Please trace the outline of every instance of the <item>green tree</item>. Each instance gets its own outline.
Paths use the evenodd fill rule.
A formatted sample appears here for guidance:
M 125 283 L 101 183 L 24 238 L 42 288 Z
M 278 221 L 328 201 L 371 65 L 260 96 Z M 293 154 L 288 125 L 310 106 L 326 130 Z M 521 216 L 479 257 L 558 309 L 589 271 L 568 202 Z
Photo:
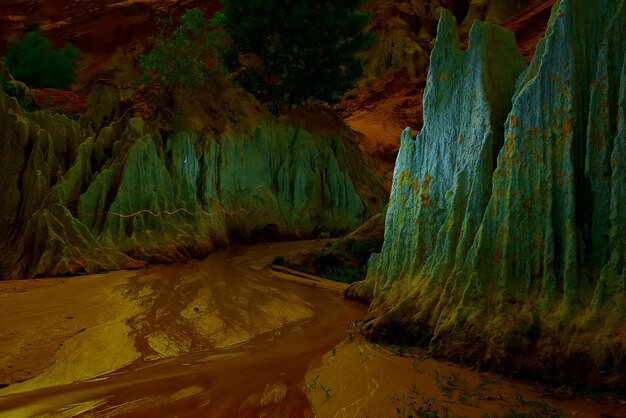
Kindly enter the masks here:
M 52 44 L 39 29 L 35 28 L 29 31 L 20 39 L 9 40 L 5 61 L 7 67 L 14 78 L 33 88 L 46 88 L 69 89 L 75 81 L 75 74 L 76 66 L 80 57 L 80 50 L 69 44 L 57 51 Z
M 140 67 L 145 81 L 160 84 L 163 93 L 171 93 L 178 88 L 189 89 L 197 89 L 208 85 L 212 78 L 212 74 L 207 64 L 209 58 L 214 50 L 217 38 L 210 30 L 210 23 L 206 18 L 202 9 L 188 9 L 181 19 L 179 26 L 172 31 L 168 29 L 173 25 L 173 20 L 169 18 L 160 20 L 161 32 L 156 36 L 154 46 L 149 53 L 140 57 Z
M 231 71 L 235 71 L 241 85 L 252 92 L 262 101 L 269 104 L 273 113 L 280 113 L 312 100 L 318 100 L 330 103 L 336 103 L 342 94 L 349 90 L 362 75 L 362 67 L 359 53 L 370 48 L 374 40 L 373 35 L 366 31 L 369 15 L 357 10 L 363 0 L 252 0 L 222 0 L 225 9 L 216 15 L 215 21 L 223 28 L 229 39 L 222 52 L 224 63 Z

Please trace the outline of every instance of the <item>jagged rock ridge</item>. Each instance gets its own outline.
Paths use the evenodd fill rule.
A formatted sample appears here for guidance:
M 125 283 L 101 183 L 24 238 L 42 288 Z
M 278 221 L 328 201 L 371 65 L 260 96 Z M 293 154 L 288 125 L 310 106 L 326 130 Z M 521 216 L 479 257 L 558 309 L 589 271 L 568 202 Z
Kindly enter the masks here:
M 608 384 L 626 388 L 626 258 L 626 210 L 626 148 L 626 42 L 624 1 L 561 0 L 555 5 L 546 36 L 526 70 L 511 35 L 494 26 L 478 23 L 471 29 L 469 50 L 460 52 L 452 17 L 444 14 L 440 22 L 437 42 L 432 57 L 425 100 L 425 128 L 415 140 L 405 131 L 396 167 L 382 253 L 371 258 L 366 281 L 350 289 L 348 295 L 374 298 L 365 326 L 373 337 L 418 342 L 429 346 L 434 354 L 516 374 L 576 385 Z
M 207 255 L 211 251 L 234 240 L 259 238 L 314 237 L 324 231 L 334 233 L 352 230 L 382 207 L 385 191 L 367 166 L 355 143 L 340 135 L 318 135 L 294 123 L 261 118 L 251 130 L 228 128 L 217 134 L 210 130 L 183 129 L 171 132 L 157 129 L 137 116 L 131 117 L 117 109 L 116 100 L 103 88 L 94 95 L 92 110 L 78 122 L 43 111 L 28 113 L 22 111 L 16 101 L 0 92 L 0 129 L 2 133 L 0 175 L 5 181 L 5 197 L 1 203 L 0 278 L 15 278 L 74 274 L 140 266 L 146 262 L 178 262 Z

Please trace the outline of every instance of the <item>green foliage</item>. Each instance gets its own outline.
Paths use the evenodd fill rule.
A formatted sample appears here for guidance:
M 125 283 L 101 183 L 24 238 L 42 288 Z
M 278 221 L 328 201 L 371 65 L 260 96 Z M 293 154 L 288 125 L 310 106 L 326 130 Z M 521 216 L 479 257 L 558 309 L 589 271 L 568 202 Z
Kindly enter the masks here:
M 415 402 L 410 402 L 409 406 L 411 410 L 407 416 L 413 417 L 422 418 L 452 418 L 450 411 L 445 407 L 440 410 L 436 405 L 434 401 L 430 399 L 426 399 L 422 397 L 422 405 L 419 405 Z
M 143 74 L 145 82 L 151 82 L 159 84 L 164 91 L 172 91 L 179 88 L 186 89 L 197 89 L 207 86 L 214 76 L 209 69 L 207 63 L 215 48 L 217 38 L 211 30 L 211 25 L 200 8 L 187 10 L 181 19 L 179 26 L 172 31 L 173 19 L 170 17 L 159 20 L 160 32 L 156 37 L 153 49 L 148 54 L 140 56 L 140 68 Z
M 279 255 L 274 258 L 272 264 L 279 265 L 285 265 L 286 263 L 286 259 L 282 256 Z
M 321 270 L 320 274 L 324 277 L 334 281 L 351 284 L 361 279 L 364 275 L 363 271 L 357 267 L 349 265 L 340 265 L 336 266 L 328 266 Z
M 368 260 L 372 253 L 380 251 L 381 244 L 379 242 L 363 240 L 358 240 L 353 238 L 349 238 L 345 244 L 345 251 L 351 256 L 365 262 Z
M 343 93 L 351 89 L 362 74 L 362 66 L 358 54 L 372 46 L 374 36 L 366 31 L 369 15 L 357 10 L 363 0 L 301 0 L 286 2 L 282 0 L 222 0 L 224 11 L 216 15 L 215 21 L 222 27 L 231 40 L 222 52 L 223 61 L 231 71 L 236 71 L 240 84 L 251 91 L 276 114 L 313 100 L 335 103 Z
M 23 38 L 10 40 L 8 46 L 5 59 L 7 67 L 15 79 L 19 80 L 33 88 L 46 88 L 69 89 L 75 81 L 75 72 L 77 63 L 80 57 L 80 51 L 69 43 L 59 50 L 55 50 L 52 44 L 38 28 L 26 33 Z

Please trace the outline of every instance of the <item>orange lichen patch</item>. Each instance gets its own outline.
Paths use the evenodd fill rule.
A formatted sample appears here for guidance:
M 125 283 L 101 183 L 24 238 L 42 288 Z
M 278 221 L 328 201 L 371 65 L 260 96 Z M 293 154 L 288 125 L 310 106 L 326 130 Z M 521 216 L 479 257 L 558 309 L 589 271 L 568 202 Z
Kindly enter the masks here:
M 570 80 L 565 80 L 565 82 L 561 83 L 560 84 L 558 88 L 557 86 L 556 92 L 560 94 L 562 94 L 568 96 L 571 94 L 571 84 Z
M 534 138 L 537 137 L 540 133 L 538 129 L 533 127 L 534 128 L 530 128 L 527 130 L 527 134 L 530 138 Z
M 403 170 L 400 174 L 398 180 L 398 186 L 407 186 L 416 194 L 420 192 L 420 187 L 419 183 L 415 177 L 409 171 Z
M 601 102 L 600 102 L 598 106 L 600 110 L 605 111 L 607 111 L 610 107 L 609 101 L 605 100 Z
M 560 187 L 563 187 L 565 183 L 566 174 L 564 171 L 560 171 L 557 175 L 557 182 Z
M 510 115 L 509 117 L 510 123 L 511 128 L 515 128 L 518 126 L 519 122 L 519 117 L 514 115 Z
M 460 144 L 462 145 L 464 141 L 465 137 L 463 133 L 461 132 L 458 139 L 459 143 Z
M 425 207 L 429 205 L 430 201 L 430 185 L 432 180 L 432 176 L 430 173 L 426 175 L 423 186 L 422 190 L 421 199 L 422 207 Z
M 504 161 L 509 160 L 512 156 L 515 150 L 516 146 L 515 141 L 516 143 L 517 136 L 514 132 L 510 132 L 505 141 L 503 150 L 504 150 L 503 156 L 502 160 Z
M 559 143 L 559 145 L 563 146 L 564 148 L 569 143 L 571 135 L 573 134 L 573 126 L 572 119 L 570 118 L 566 118 L 560 126 L 561 136 Z

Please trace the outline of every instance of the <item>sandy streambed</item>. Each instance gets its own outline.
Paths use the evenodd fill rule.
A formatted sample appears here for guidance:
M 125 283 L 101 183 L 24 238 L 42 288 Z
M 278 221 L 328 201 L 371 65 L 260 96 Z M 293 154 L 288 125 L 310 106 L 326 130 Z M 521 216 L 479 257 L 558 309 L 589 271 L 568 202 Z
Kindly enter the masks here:
M 572 397 L 567 388 L 554 388 L 516 381 L 490 373 L 484 373 L 454 364 L 430 358 L 424 350 L 401 347 L 380 346 L 364 340 L 357 328 L 353 327 L 344 341 L 325 354 L 322 365 L 310 369 L 306 375 L 307 392 L 316 416 L 337 418 L 348 417 L 382 417 L 517 418 L 551 418 L 572 416 L 590 418 L 626 418 L 626 400 L 603 394 L 601 398 L 591 399 L 592 395 Z
M 0 417 L 227 417 L 382 417 L 437 416 L 461 417 L 506 416 L 513 410 L 534 417 L 566 416 L 595 417 L 626 417 L 626 404 L 617 399 L 600 402 L 589 399 L 558 400 L 549 395 L 557 390 L 515 382 L 432 359 L 418 351 L 402 355 L 363 340 L 355 323 L 365 315 L 365 307 L 342 300 L 342 285 L 280 268 L 268 269 L 272 259 L 326 244 L 313 241 L 239 247 L 218 252 L 200 262 L 84 277 L 0 283 Z
M 267 268 L 274 256 L 308 249 L 322 243 L 316 241 L 262 245 L 219 251 L 201 262 L 92 276 L 25 282 L 23 290 L 14 283 L 0 290 L 0 385 L 0 416 L 156 416 L 189 416 L 258 415 L 263 412 L 302 416 L 313 415 L 303 389 L 304 375 L 308 367 L 344 338 L 349 321 L 359 319 L 364 313 L 364 307 L 342 301 L 340 288 L 322 286 L 307 279 L 292 277 L 288 280 Z

